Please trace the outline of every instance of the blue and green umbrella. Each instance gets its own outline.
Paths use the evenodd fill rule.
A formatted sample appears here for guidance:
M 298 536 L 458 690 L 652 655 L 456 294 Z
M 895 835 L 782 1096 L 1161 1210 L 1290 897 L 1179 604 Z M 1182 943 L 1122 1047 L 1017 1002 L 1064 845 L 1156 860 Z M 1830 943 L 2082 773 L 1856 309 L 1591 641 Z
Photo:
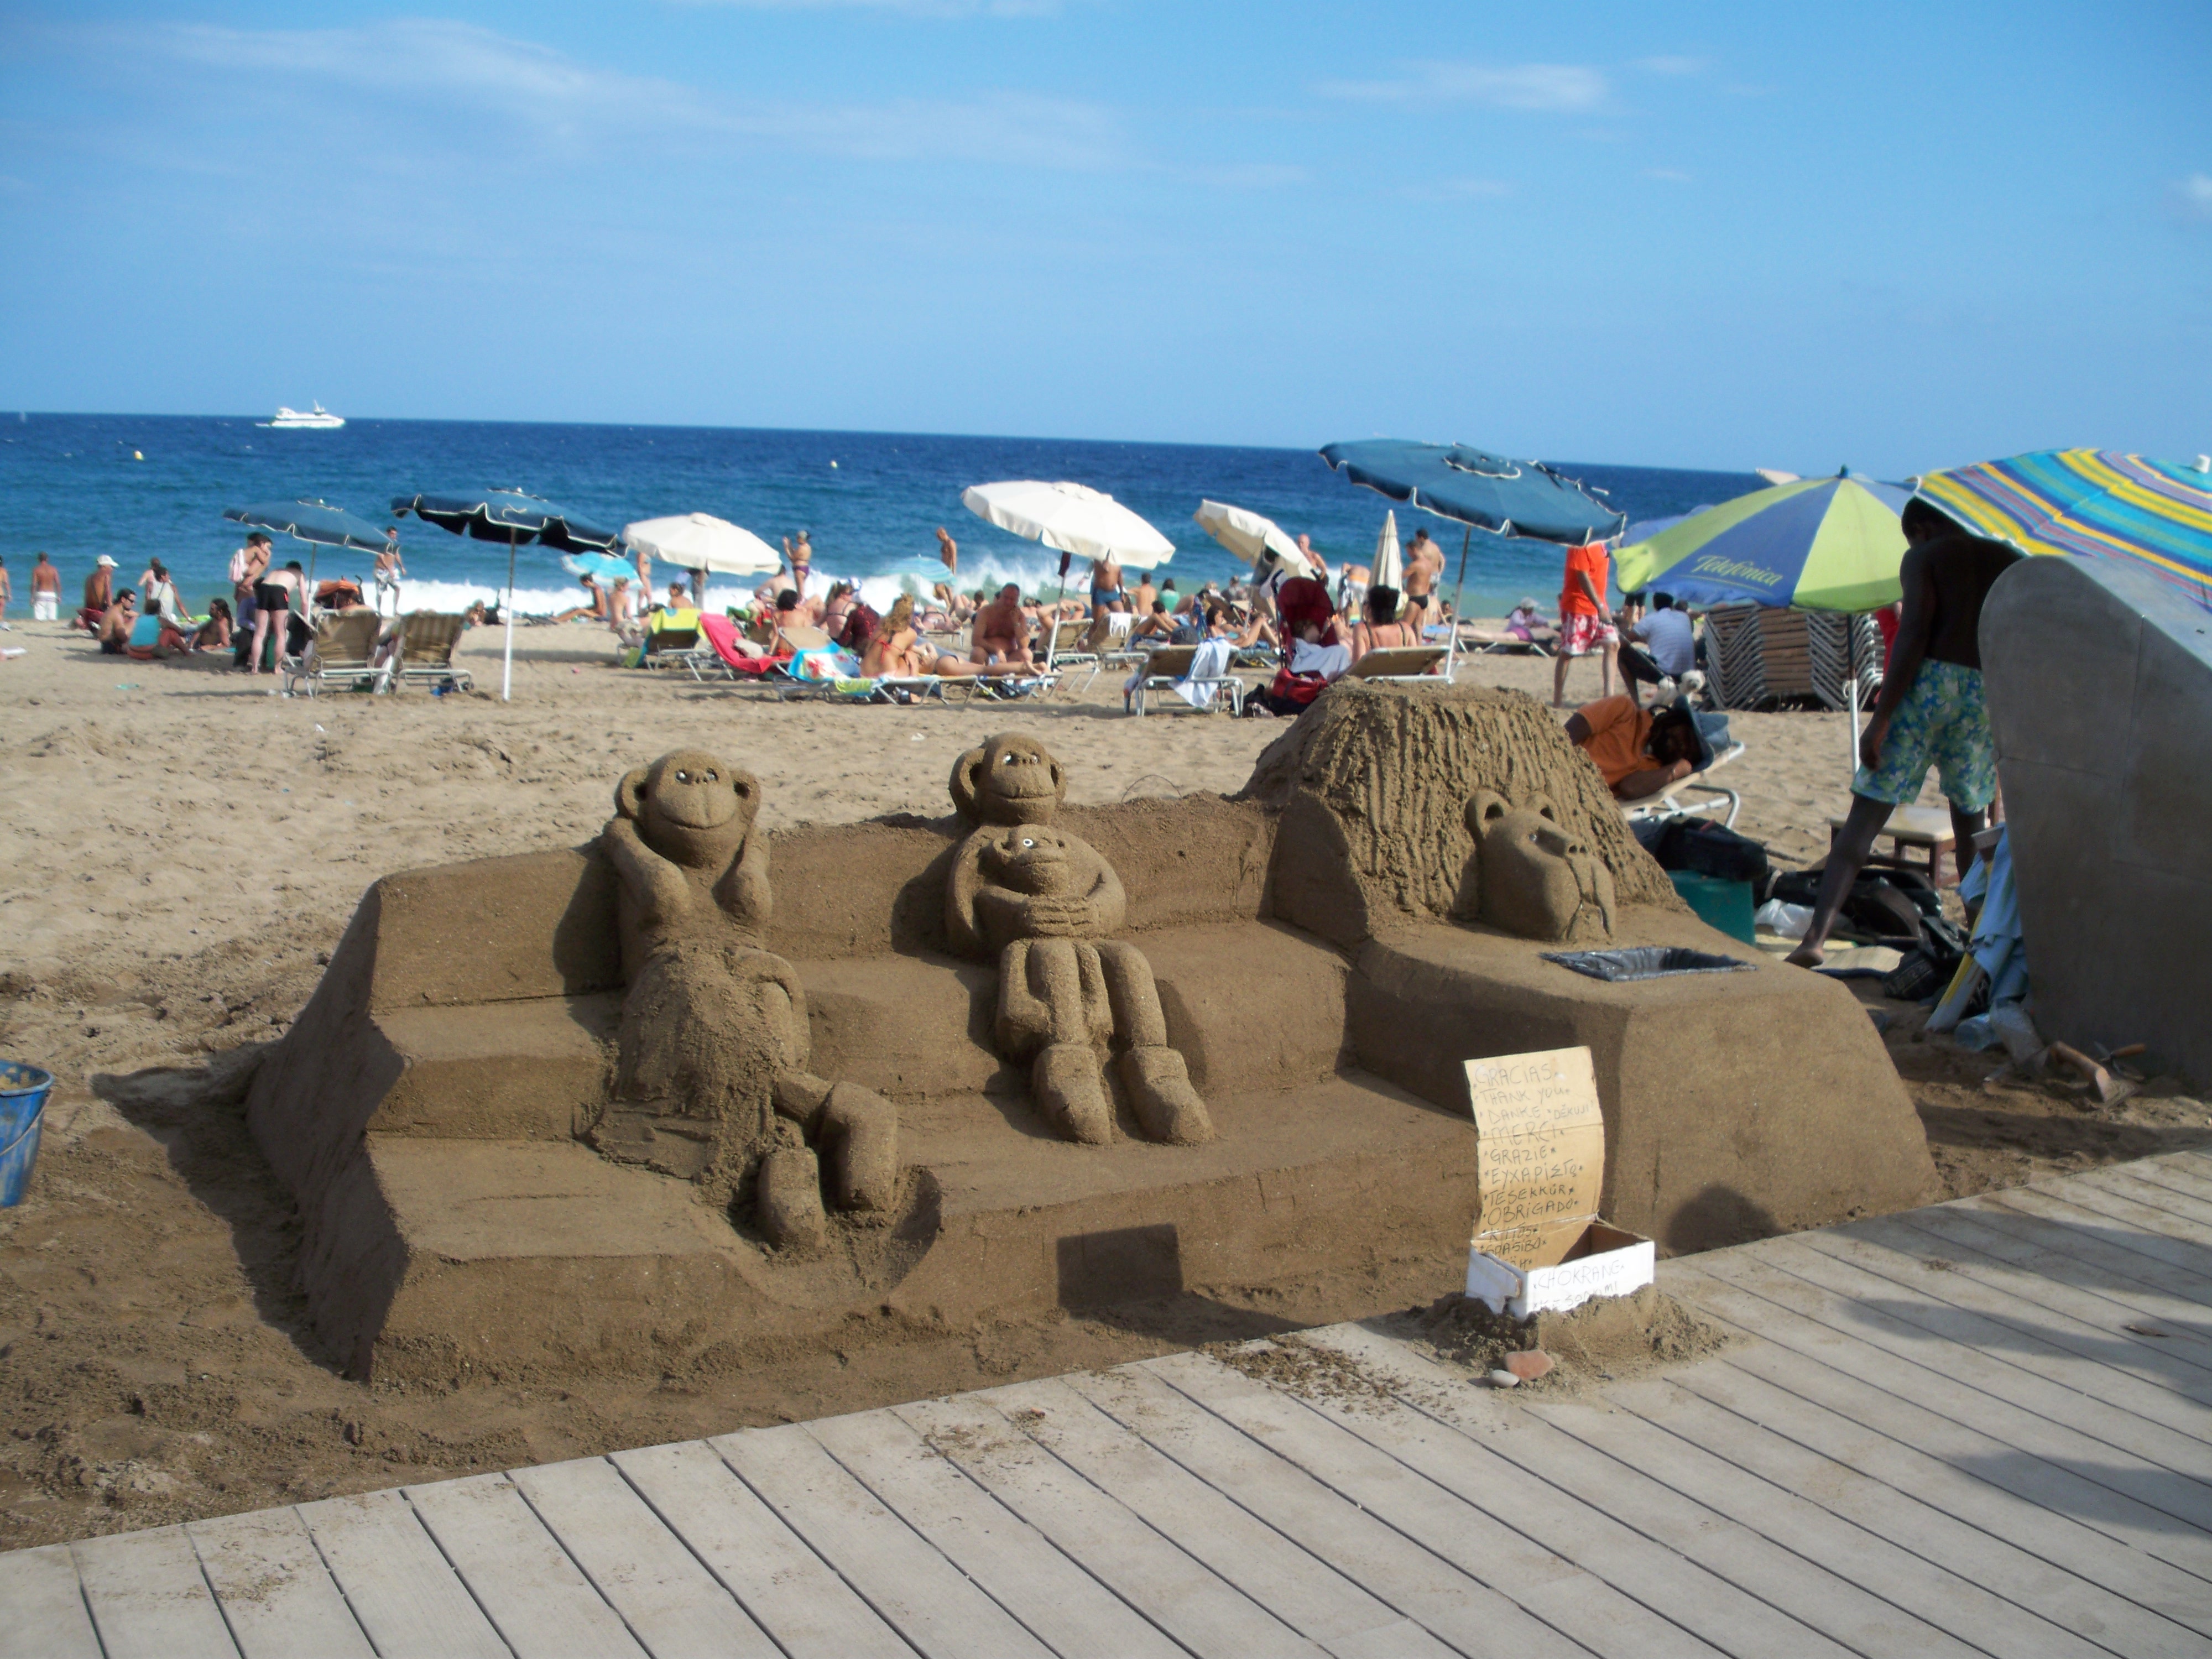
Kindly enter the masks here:
M 2194 468 L 2106 451 L 2081 449 L 2034 453 L 1929 475 L 1920 481 L 1919 494 L 1975 533 L 2010 543 L 2029 555 L 2069 555 L 2133 562 L 2212 609 L 2212 471 L 2203 457 Z
M 1621 548 L 1614 556 L 1623 591 L 1659 588 L 1693 605 L 1741 604 L 1844 612 L 1875 610 L 1900 599 L 1899 571 L 1906 545 L 1899 519 L 1909 494 L 1899 487 L 1844 475 L 1772 486 L 1691 514 L 1654 535 Z

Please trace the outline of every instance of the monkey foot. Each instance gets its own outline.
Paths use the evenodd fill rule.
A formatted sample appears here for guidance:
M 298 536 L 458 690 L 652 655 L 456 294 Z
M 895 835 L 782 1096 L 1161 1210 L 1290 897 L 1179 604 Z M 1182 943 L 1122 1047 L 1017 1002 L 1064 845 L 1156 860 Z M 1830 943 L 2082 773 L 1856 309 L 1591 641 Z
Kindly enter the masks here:
M 1112 1112 L 1096 1052 L 1085 1044 L 1055 1044 L 1041 1051 L 1032 1067 L 1032 1090 L 1037 1107 L 1069 1139 L 1089 1145 L 1106 1145 L 1111 1138 Z
M 1148 1139 L 1175 1145 L 1193 1145 L 1212 1140 L 1214 1133 L 1206 1107 L 1189 1081 L 1184 1059 L 1175 1050 L 1164 1047 L 1133 1048 L 1122 1055 L 1119 1065 L 1139 1123 Z
M 826 1241 L 828 1224 L 821 1197 L 819 1166 L 814 1152 L 803 1148 L 781 1148 L 769 1152 L 761 1163 L 757 1188 L 757 1218 L 762 1232 L 776 1246 L 807 1255 L 820 1249 Z

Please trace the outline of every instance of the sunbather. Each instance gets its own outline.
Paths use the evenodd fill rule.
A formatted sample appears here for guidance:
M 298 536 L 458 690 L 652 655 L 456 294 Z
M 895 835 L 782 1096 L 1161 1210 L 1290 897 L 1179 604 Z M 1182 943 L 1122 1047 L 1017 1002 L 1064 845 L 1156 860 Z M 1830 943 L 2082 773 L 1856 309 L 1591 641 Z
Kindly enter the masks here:
M 970 661 L 981 665 L 1000 659 L 1033 669 L 1035 663 L 1029 642 L 1029 629 L 1024 619 L 1018 585 L 1009 582 L 1002 586 L 996 597 L 977 611 L 974 624 Z
M 186 651 L 229 649 L 233 644 L 234 618 L 229 602 L 219 597 L 210 600 L 210 613 L 207 620 L 200 623 L 185 647 Z
M 1550 646 L 1557 642 L 1557 631 L 1550 621 L 1542 615 L 1534 598 L 1524 597 L 1505 619 L 1504 633 L 1529 644 Z
M 128 587 L 121 590 L 104 613 L 97 630 L 100 651 L 107 654 L 125 654 L 137 618 L 136 594 Z
M 1422 641 L 1419 623 L 1398 620 L 1399 593 L 1389 585 L 1377 585 L 1367 589 L 1364 617 L 1352 629 L 1351 650 L 1353 663 L 1374 650 L 1420 645 Z
M 1583 706 L 1566 720 L 1566 734 L 1589 757 L 1617 800 L 1636 800 L 1656 795 L 1689 777 L 1709 756 L 1692 710 L 1676 702 L 1648 712 L 1630 696 L 1615 696 Z
M 902 593 L 893 604 L 867 647 L 862 660 L 862 673 L 868 678 L 895 678 L 983 676 L 1007 671 L 984 664 L 965 660 L 922 641 L 915 622 L 913 597 Z

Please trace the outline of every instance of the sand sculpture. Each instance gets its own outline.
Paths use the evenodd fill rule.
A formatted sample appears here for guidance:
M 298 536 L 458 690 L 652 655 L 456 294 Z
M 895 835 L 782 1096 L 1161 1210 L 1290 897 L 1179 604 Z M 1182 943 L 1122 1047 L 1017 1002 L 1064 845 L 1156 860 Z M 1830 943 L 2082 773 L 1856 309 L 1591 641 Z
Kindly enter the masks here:
M 994 1037 L 1002 1054 L 1030 1063 L 1032 1096 L 1039 1110 L 1071 1140 L 1100 1146 L 1110 1140 L 1114 1114 L 1099 1052 L 1109 1048 L 1138 1121 L 1150 1139 L 1188 1146 L 1212 1139 L 1212 1125 L 1181 1055 L 1171 1048 L 1151 966 L 1136 945 L 1110 938 L 1127 925 L 1125 891 L 1112 866 L 1086 841 L 1052 826 L 1066 787 L 1064 769 L 1036 738 L 1010 733 L 992 738 L 957 761 L 950 781 L 952 801 L 963 822 L 974 825 L 955 854 L 945 891 L 946 930 L 955 949 L 966 956 L 997 955 L 1000 977 Z
M 860 1212 L 889 1209 L 896 1183 L 896 1116 L 889 1102 L 851 1083 L 830 1084 L 805 1070 L 809 1048 L 805 990 L 790 962 L 761 947 L 771 907 L 766 837 L 754 832 L 761 787 L 751 775 L 702 750 L 673 751 L 622 778 L 600 845 L 617 877 L 617 921 L 625 981 L 615 1090 L 586 1134 L 601 1153 L 696 1182 L 719 1202 L 751 1193 L 756 1222 L 772 1243 L 818 1245 L 826 1226 L 816 1146 L 830 1155 L 833 1202 Z
M 1481 921 L 1522 937 L 1550 941 L 1608 940 L 1613 934 L 1615 895 L 1610 872 L 1563 825 L 1549 798 L 1537 793 L 1516 805 L 1492 789 L 1478 789 L 1465 808 L 1465 825 L 1476 847 L 1468 866 L 1468 883 L 1475 888 L 1474 909 Z
M 1243 793 L 1069 805 L 1062 771 L 1035 739 L 1001 738 L 959 759 L 950 816 L 760 831 L 757 785 L 709 755 L 671 755 L 623 788 L 614 823 L 591 845 L 390 875 L 370 886 L 314 997 L 254 1079 L 248 1121 L 301 1212 L 301 1280 L 316 1329 L 355 1373 L 445 1382 L 655 1365 L 689 1355 L 736 1364 L 757 1346 L 849 1345 L 861 1328 L 958 1340 L 970 1321 L 1191 1293 L 1311 1322 L 1358 1317 L 1459 1285 L 1478 1200 L 1466 1060 L 1577 1045 L 1590 1049 L 1607 1133 L 1602 1212 L 1675 1252 L 1922 1202 L 1934 1183 L 1923 1133 L 1878 1037 L 1845 987 L 1750 953 L 1692 916 L 1547 709 L 1516 693 L 1340 684 L 1270 745 Z M 1560 937 L 1751 957 L 1750 971 L 1604 983 L 1544 959 Z M 816 1158 L 836 1206 L 820 1249 L 776 1248 L 820 1215 Z

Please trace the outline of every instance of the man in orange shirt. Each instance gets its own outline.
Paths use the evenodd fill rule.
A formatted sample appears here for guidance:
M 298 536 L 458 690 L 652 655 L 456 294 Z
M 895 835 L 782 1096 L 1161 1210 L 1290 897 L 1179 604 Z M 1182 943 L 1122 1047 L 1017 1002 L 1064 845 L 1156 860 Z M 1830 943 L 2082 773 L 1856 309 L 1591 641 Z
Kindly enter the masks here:
M 1555 667 L 1554 708 L 1565 708 L 1565 691 L 1570 660 L 1596 649 L 1601 653 L 1601 696 L 1610 697 L 1618 635 L 1610 620 L 1606 606 L 1608 560 L 1604 543 L 1590 543 L 1568 549 L 1560 602 L 1561 619 Z
M 1632 696 L 1607 697 L 1581 708 L 1566 720 L 1566 734 L 1589 757 L 1617 800 L 1637 800 L 1661 793 L 1711 763 L 1711 754 L 1691 711 L 1680 704 L 1668 704 L 1650 712 L 1642 708 Z

